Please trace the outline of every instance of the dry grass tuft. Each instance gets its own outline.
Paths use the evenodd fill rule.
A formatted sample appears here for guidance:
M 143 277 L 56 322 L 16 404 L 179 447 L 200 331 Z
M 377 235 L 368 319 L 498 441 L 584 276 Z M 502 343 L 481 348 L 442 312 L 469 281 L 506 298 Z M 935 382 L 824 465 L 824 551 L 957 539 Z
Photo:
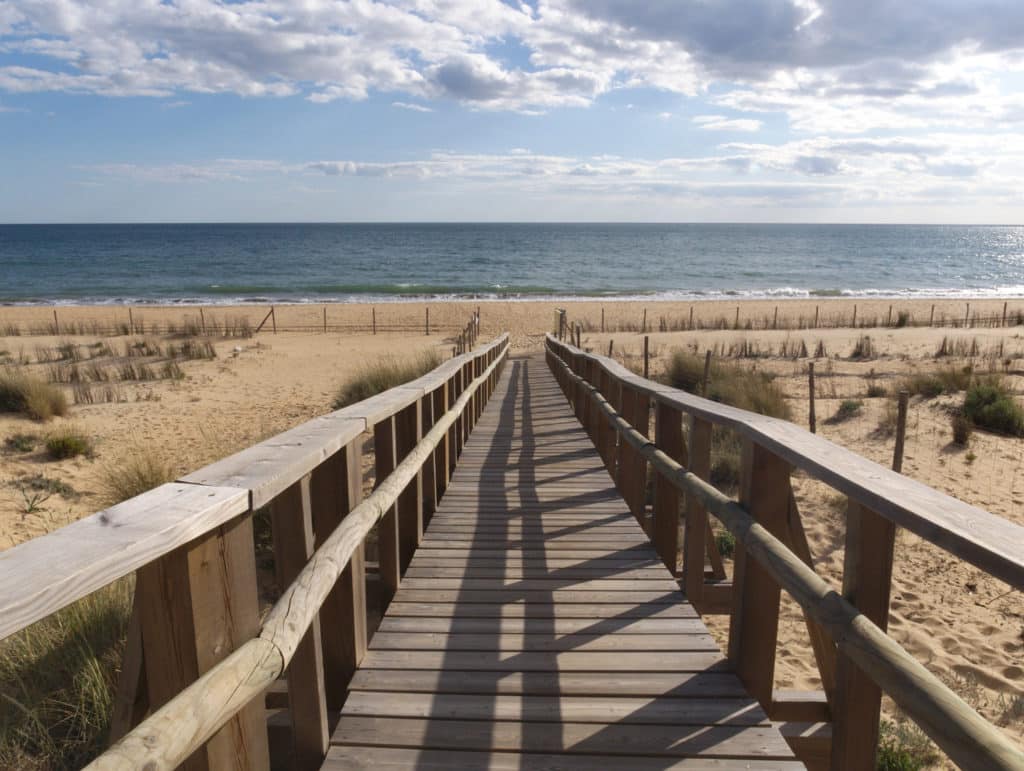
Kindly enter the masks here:
M 390 358 L 382 359 L 375 363 L 366 367 L 359 373 L 351 378 L 340 388 L 332 405 L 334 409 L 339 409 L 363 400 L 426 374 L 441 364 L 441 357 L 436 350 L 431 349 L 409 359 L 401 360 Z
M 0 373 L 0 412 L 9 412 L 20 413 L 37 420 L 45 421 L 55 416 L 64 416 L 68 410 L 68 403 L 63 391 L 27 373 L 4 368 Z
M 148 491 L 162 484 L 173 481 L 175 474 L 169 464 L 148 447 L 137 447 L 116 463 L 109 463 L 101 469 L 99 483 L 102 498 L 107 505 L 113 505 Z

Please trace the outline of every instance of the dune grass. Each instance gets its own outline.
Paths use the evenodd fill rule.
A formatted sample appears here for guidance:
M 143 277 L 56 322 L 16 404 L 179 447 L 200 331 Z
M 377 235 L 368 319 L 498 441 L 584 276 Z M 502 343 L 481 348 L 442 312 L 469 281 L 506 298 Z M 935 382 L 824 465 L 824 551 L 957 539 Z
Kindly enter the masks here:
M 901 381 L 897 390 L 906 390 L 911 396 L 920 395 L 925 398 L 933 398 L 945 393 L 947 394 L 965 390 L 969 387 L 974 376 L 972 368 L 968 366 L 962 367 L 950 366 L 930 372 L 917 372 L 906 377 Z
M 95 451 L 92 441 L 89 437 L 74 427 L 64 426 L 46 437 L 44 444 L 48 454 L 52 459 L 61 460 L 81 456 L 92 457 Z
M 148 491 L 162 484 L 173 481 L 175 475 L 170 466 L 149 447 L 142 446 L 134 449 L 117 462 L 109 463 L 100 470 L 99 486 L 102 499 L 106 505 L 113 505 Z
M 94 593 L 0 642 L 0 768 L 23 769 L 30 771 L 81 767 L 104 748 L 110 724 L 116 683 L 131 608 L 132 586 L 126 578 Z
M 1024 436 L 1024 409 L 1016 402 L 1003 381 L 995 377 L 989 377 L 970 386 L 966 393 L 962 410 L 964 415 L 974 426 L 1010 436 Z
M 68 410 L 67 398 L 61 390 L 27 373 L 8 369 L 0 369 L 0 412 L 10 412 L 23 414 L 35 420 L 45 421 L 55 416 L 64 416 Z
M 416 356 L 404 359 L 386 358 L 366 366 L 341 386 L 332 405 L 333 409 L 340 409 L 417 378 L 438 367 L 442 361 L 439 353 L 433 348 Z

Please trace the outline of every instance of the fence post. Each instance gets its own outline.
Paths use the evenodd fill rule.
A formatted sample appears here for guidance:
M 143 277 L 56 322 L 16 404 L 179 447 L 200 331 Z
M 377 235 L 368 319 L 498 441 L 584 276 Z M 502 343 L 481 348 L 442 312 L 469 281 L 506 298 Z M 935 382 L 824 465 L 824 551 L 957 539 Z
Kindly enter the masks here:
M 377 331 L 376 326 L 376 320 L 375 307 L 371 307 L 372 321 L 372 335 L 376 335 Z
M 644 340 L 643 350 L 644 366 L 643 371 L 645 380 L 649 378 L 649 337 L 645 335 Z
M 735 556 L 733 602 L 729 636 L 729 658 L 742 682 L 766 711 L 771 709 L 781 590 L 769 573 L 755 560 L 747 558 L 742 544 L 737 543 Z M 744 439 L 740 503 L 760 525 L 782 540 L 788 539 L 788 517 L 790 494 L 790 467 L 785 461 L 749 439 Z
M 412 558 L 422 539 L 423 527 L 422 494 L 423 473 L 422 467 L 398 497 L 399 541 L 399 573 L 404 574 Z M 422 400 L 418 400 L 398 412 L 395 417 L 395 434 L 396 464 L 401 462 L 416 446 L 422 436 L 421 409 Z
M 703 601 L 705 553 L 709 546 L 716 549 L 715 544 L 709 544 L 707 536 L 709 529 L 707 513 L 695 496 L 687 495 L 685 499 L 685 535 L 683 565 L 684 587 L 688 598 L 699 610 Z M 690 424 L 688 456 L 690 472 L 707 482 L 710 477 L 712 424 L 706 420 L 693 416 Z
M 857 306 L 858 305 L 854 304 L 853 309 L 853 314 L 851 327 L 856 328 L 857 312 Z
M 320 611 L 320 626 L 323 654 L 323 664 L 327 708 L 334 711 L 340 710 L 346 697 L 348 685 L 366 652 L 367 642 L 367 621 L 364 548 L 362 543 L 354 552 Z M 311 493 L 315 544 L 318 548 L 362 498 L 362 438 L 358 437 L 312 472 Z
M 277 333 L 276 316 L 276 310 L 272 305 L 271 312 L 271 316 L 273 333 L 275 334 Z
M 809 391 L 809 429 L 811 433 L 816 433 L 815 391 L 815 386 L 814 361 L 808 363 Z
M 677 569 L 680 516 L 680 493 L 673 483 L 660 474 L 655 479 L 654 518 L 653 529 L 655 549 L 673 576 L 677 574 Z M 682 413 L 677 409 L 659 401 L 656 405 L 655 420 L 655 434 L 657 447 L 685 468 L 689 466 L 682 430 Z
M 898 406 L 896 435 L 892 468 L 895 472 L 901 472 L 904 450 L 909 395 L 909 391 L 900 391 L 898 397 Z
M 251 514 L 245 514 L 137 570 L 136 586 L 149 708 L 158 709 L 260 630 L 259 607 Z M 264 705 L 255 700 L 239 712 L 181 767 L 189 769 L 269 769 L 269 754 Z
M 323 309 L 323 329 L 325 335 L 327 332 L 327 306 L 325 305 Z
M 429 307 L 425 307 L 425 335 L 428 336 L 430 335 L 430 326 L 429 311 Z
M 449 460 L 451 431 L 449 430 L 440 442 L 434 452 L 434 481 L 435 485 L 434 500 L 435 504 L 440 501 L 447 487 L 449 478 Z M 432 418 L 434 422 L 444 416 L 448 409 L 448 396 L 451 380 L 449 379 L 432 392 Z
M 700 395 L 706 399 L 708 396 L 708 388 L 712 353 L 709 348 L 706 353 L 703 373 L 701 387 L 701 391 Z
M 895 529 L 893 523 L 851 499 L 849 503 L 844 561 L 843 596 L 883 631 L 887 629 Z M 841 652 L 837 657 L 833 736 L 831 767 L 852 771 L 870 771 L 875 768 L 881 698 L 881 689 Z
M 319 618 L 315 617 L 309 629 L 299 643 L 287 670 L 288 702 L 295 767 L 301 769 L 317 769 L 322 765 L 329 743 L 322 645 Z M 306 565 L 315 548 L 313 527 L 311 491 L 311 475 L 307 475 L 277 496 L 270 504 L 275 572 L 278 585 L 285 588 L 292 583 Z
M 605 331 L 605 310 L 603 306 L 601 309 L 601 332 L 604 333 Z M 1005 317 L 1005 305 L 1004 307 L 1004 319 Z
M 646 333 L 647 329 L 647 310 L 645 307 L 643 310 L 642 332 Z

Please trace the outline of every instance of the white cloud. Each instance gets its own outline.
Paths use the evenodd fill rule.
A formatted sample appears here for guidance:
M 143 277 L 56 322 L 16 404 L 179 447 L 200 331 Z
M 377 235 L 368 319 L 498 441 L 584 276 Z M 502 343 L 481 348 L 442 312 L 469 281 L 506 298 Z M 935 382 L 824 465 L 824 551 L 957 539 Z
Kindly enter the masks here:
M 430 113 L 435 111 L 431 108 L 420 104 L 410 103 L 399 101 L 394 101 L 391 106 L 393 107 L 416 112 Z
M 721 115 L 702 115 L 693 117 L 692 121 L 703 130 L 743 132 L 758 132 L 762 127 L 762 121 L 754 119 L 730 119 Z

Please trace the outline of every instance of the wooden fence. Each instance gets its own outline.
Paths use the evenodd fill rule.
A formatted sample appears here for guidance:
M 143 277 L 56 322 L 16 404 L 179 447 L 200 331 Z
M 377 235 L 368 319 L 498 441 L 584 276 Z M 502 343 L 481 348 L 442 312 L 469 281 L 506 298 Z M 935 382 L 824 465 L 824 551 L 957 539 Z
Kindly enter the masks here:
M 89 766 L 96 769 L 174 768 L 261 769 L 270 767 L 270 745 L 262 695 L 287 671 L 291 761 L 296 768 L 319 768 L 328 747 L 328 710 L 338 710 L 367 645 L 364 541 L 376 525 L 382 603 L 386 608 L 445 488 L 463 445 L 495 386 L 508 351 L 507 334 L 476 351 L 453 358 L 421 378 L 303 424 L 180 479 L 0 554 L 0 640 L 122 577 L 135 574 L 135 599 L 118 691 L 112 747 Z M 270 516 L 274 570 L 283 593 L 262 621 L 254 544 L 255 517 Z M 373 432 L 376 490 L 362 500 L 362 448 L 367 430 Z
M 883 690 L 961 767 L 976 770 L 1024 769 L 1024 753 L 886 635 L 896 525 L 903 527 L 1019 590 L 1024 586 L 1024 528 L 884 468 L 790 423 L 732 408 L 641 378 L 610 359 L 580 350 L 549 335 L 546 341 L 548 363 L 624 497 L 670 570 L 677 571 L 680 515 L 685 525 L 681 574 L 689 600 L 702 612 L 730 614 L 728 656 L 745 686 L 783 730 L 797 754 L 812 766 L 857 771 L 874 770 Z M 848 496 L 843 584 L 839 592 L 817 576 L 789 479 L 798 468 Z M 820 693 L 795 693 L 774 689 L 780 590 L 785 589 L 802 607 L 824 691 Z M 743 441 L 743 473 L 738 503 L 709 484 L 713 425 L 735 431 Z M 728 582 L 711 536 L 710 512 L 737 538 L 733 580 Z M 648 467 L 654 472 L 653 507 L 648 505 Z

